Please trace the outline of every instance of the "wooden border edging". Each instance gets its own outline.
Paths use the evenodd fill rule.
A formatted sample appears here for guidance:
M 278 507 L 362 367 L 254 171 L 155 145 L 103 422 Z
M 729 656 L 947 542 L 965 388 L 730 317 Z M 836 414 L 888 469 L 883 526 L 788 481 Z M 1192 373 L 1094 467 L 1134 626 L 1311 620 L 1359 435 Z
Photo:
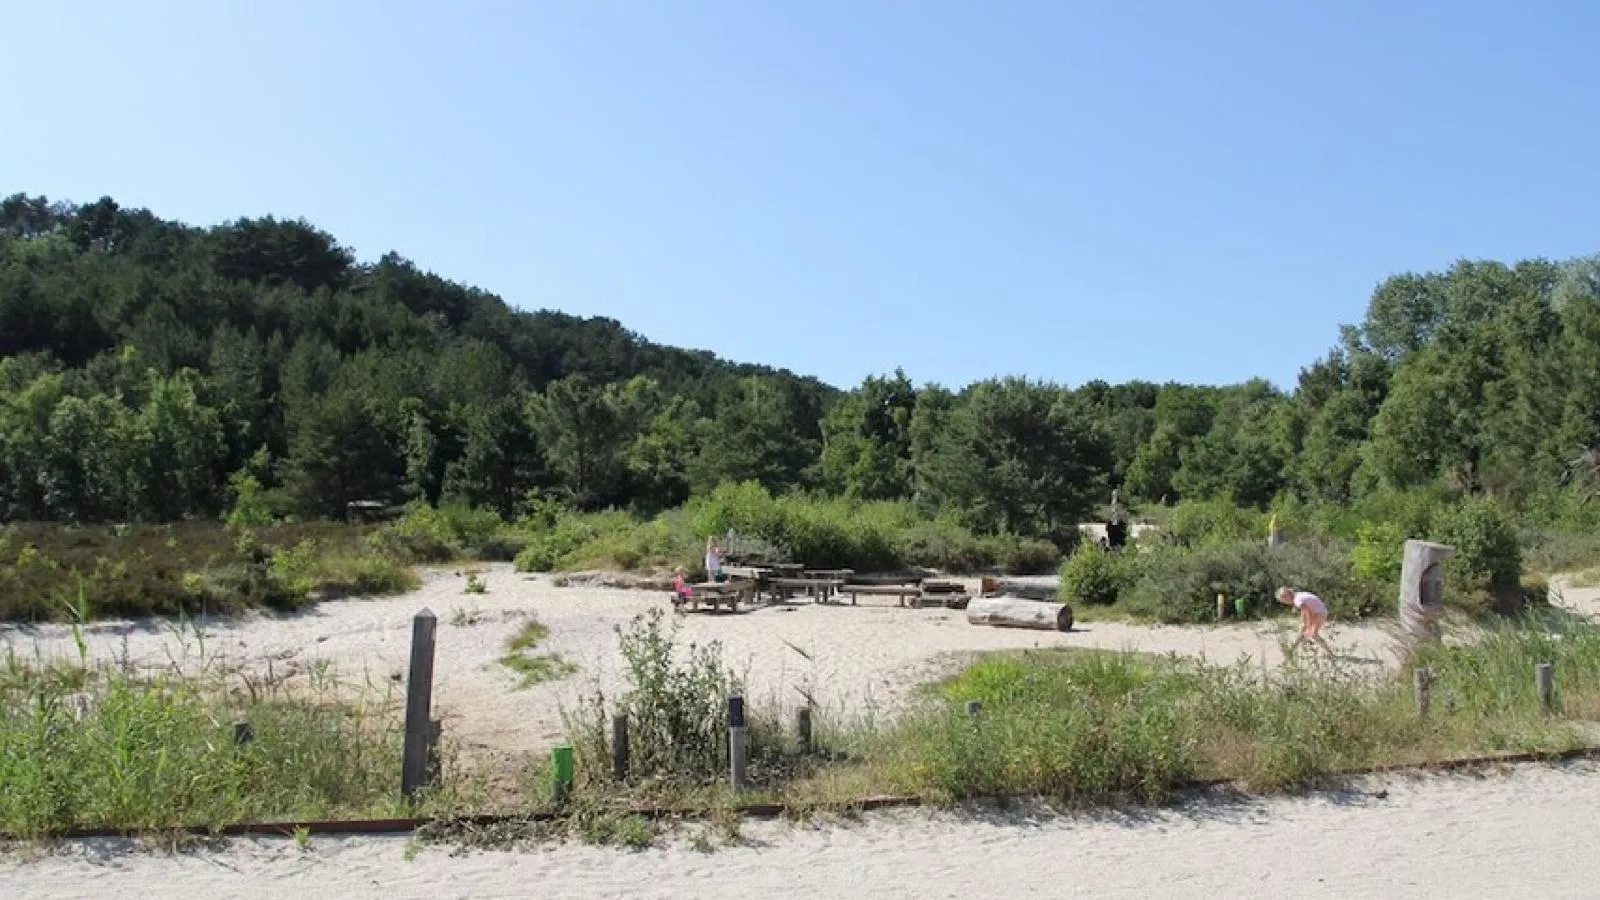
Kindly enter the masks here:
M 183 826 L 168 828 L 73 828 L 40 836 L 47 839 L 72 840 L 99 838 L 130 838 L 143 834 L 179 832 L 197 836 L 290 836 L 301 830 L 312 835 L 374 836 L 407 833 L 430 824 L 463 824 L 486 826 L 516 821 L 547 822 L 562 817 L 558 812 L 539 811 L 519 813 L 496 813 L 441 817 L 341 820 L 287 821 L 242 823 L 216 828 L 205 826 Z M 1547 763 L 1600 758 L 1600 746 L 1553 752 L 1524 752 L 1487 756 L 1457 758 L 1427 762 L 1391 764 L 1329 772 L 1327 778 L 1350 778 L 1378 774 L 1443 772 L 1506 764 Z M 926 805 L 925 799 L 917 796 L 890 795 L 870 797 L 834 806 L 816 807 L 864 812 L 898 808 L 914 808 Z M 810 808 L 811 804 L 759 803 L 733 806 L 730 811 L 751 818 L 777 818 L 797 809 Z M 703 818 L 709 810 L 666 807 L 638 807 L 626 812 L 650 819 L 679 818 Z M 1178 784 L 1177 791 L 1223 787 L 1235 783 L 1234 779 L 1205 779 Z M 0 832 L 0 841 L 24 841 L 30 838 Z

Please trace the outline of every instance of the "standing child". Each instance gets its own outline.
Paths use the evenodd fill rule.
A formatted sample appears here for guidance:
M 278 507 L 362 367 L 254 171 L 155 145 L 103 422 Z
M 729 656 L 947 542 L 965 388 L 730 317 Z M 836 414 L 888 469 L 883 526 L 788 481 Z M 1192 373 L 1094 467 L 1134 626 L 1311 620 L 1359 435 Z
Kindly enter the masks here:
M 1288 655 L 1292 656 L 1301 644 L 1308 638 L 1315 640 L 1331 657 L 1336 654 L 1321 635 L 1321 630 L 1327 624 L 1328 612 L 1323 600 L 1314 593 L 1303 591 L 1296 591 L 1288 587 L 1279 587 L 1276 596 L 1278 601 L 1286 605 L 1292 605 L 1299 611 L 1301 622 L 1300 634 L 1288 650 Z
M 723 581 L 722 568 L 722 553 L 715 536 L 708 536 L 705 554 L 705 565 L 708 580 L 718 582 Z

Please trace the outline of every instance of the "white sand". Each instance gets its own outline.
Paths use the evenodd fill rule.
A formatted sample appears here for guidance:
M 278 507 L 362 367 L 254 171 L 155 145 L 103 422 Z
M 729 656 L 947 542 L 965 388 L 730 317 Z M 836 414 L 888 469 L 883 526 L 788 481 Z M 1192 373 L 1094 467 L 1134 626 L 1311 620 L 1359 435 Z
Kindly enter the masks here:
M 447 849 L 425 849 L 407 862 L 405 838 L 314 838 L 304 853 L 285 839 L 235 841 L 226 850 L 173 856 L 134 852 L 117 842 L 77 842 L 42 860 L 0 863 L 0 894 L 8 898 L 166 897 L 404 898 L 749 898 L 786 896 L 900 898 L 1124 897 L 1201 898 L 1231 897 L 1540 898 L 1593 897 L 1600 882 L 1600 857 L 1593 853 L 1594 810 L 1600 807 L 1600 768 L 1585 764 L 1562 767 L 1521 766 L 1505 776 L 1366 779 L 1339 794 L 1148 812 L 1074 817 L 1003 815 L 969 817 L 913 812 L 869 816 L 862 825 L 807 828 L 764 822 L 744 828 L 756 845 L 699 853 L 683 843 L 637 853 L 572 845 L 528 853 L 483 852 L 452 857 Z
M 426 606 L 439 617 L 434 706 L 448 735 L 460 741 L 471 764 L 498 764 L 557 744 L 563 736 L 560 707 L 596 684 L 614 693 L 620 661 L 615 628 L 651 608 L 670 609 L 667 593 L 553 586 L 548 578 L 520 575 L 504 565 L 486 568 L 487 594 L 464 595 L 465 578 L 451 570 L 427 571 L 422 590 L 404 597 L 327 602 L 289 617 L 256 616 L 202 623 L 203 641 L 155 622 L 104 623 L 88 629 L 89 652 L 99 659 L 128 659 L 137 665 L 197 668 L 203 656 L 213 664 L 260 673 L 310 672 L 318 660 L 328 661 L 336 678 L 356 686 L 370 682 L 400 692 L 406 667 L 413 615 Z M 722 641 L 726 662 L 746 676 L 750 703 L 799 706 L 803 690 L 815 695 L 822 715 L 852 717 L 891 713 L 917 686 L 956 667 L 966 654 L 991 649 L 1076 646 L 1201 655 L 1223 663 L 1243 658 L 1277 666 L 1287 623 L 1196 627 L 1154 627 L 1114 623 L 1085 623 L 1069 634 L 972 626 L 958 610 L 899 608 L 890 597 L 863 597 L 859 606 L 796 604 L 759 608 L 735 615 L 698 613 L 678 617 L 684 642 Z M 570 678 L 522 690 L 498 660 L 529 612 L 550 628 L 541 650 L 557 653 L 580 667 Z M 1350 662 L 1378 667 L 1393 661 L 1388 634 L 1379 626 L 1335 623 L 1328 636 Z M 76 652 L 70 630 L 61 626 L 26 628 L 0 627 L 0 647 L 8 645 L 20 654 L 69 655 Z M 454 624 L 458 610 L 477 624 Z
M 869 816 L 863 825 L 795 829 L 775 822 L 747 826 L 757 844 L 702 854 L 683 842 L 641 853 L 573 846 L 532 853 L 477 853 L 460 857 L 432 848 L 407 862 L 405 838 L 317 838 L 305 854 L 285 840 L 237 840 L 225 851 L 166 856 L 131 851 L 119 842 L 72 842 L 45 860 L 0 862 L 0 897 L 207 896 L 387 897 L 749 897 L 788 894 L 881 897 L 1205 897 L 1246 892 L 1251 896 L 1592 897 L 1600 878 L 1600 858 L 1589 852 L 1600 795 L 1600 767 L 1520 767 L 1504 778 L 1367 779 L 1352 793 L 1116 816 L 966 816 L 909 812 Z M 466 740 L 480 763 L 542 749 L 560 737 L 559 705 L 594 679 L 614 688 L 618 656 L 613 628 L 648 608 L 668 606 L 664 594 L 552 586 L 496 566 L 488 573 L 489 594 L 464 596 L 459 574 L 430 572 L 422 592 L 401 598 L 327 603 L 298 616 L 206 623 L 206 654 L 251 671 L 306 671 L 317 660 L 332 660 L 341 676 L 400 686 L 413 613 L 427 605 L 441 617 L 436 700 L 450 733 Z M 1069 634 L 973 627 L 956 612 L 885 607 L 875 605 L 760 609 L 736 616 L 691 615 L 681 619 L 687 640 L 722 640 L 729 660 L 748 672 L 753 699 L 797 703 L 796 686 L 812 685 L 833 714 L 891 713 L 914 686 L 953 666 L 963 653 L 1000 648 L 1083 646 L 1179 653 L 1278 665 L 1280 628 L 1268 625 L 1170 629 L 1093 622 Z M 92 654 L 150 665 L 197 665 L 197 643 L 148 622 L 98 625 L 88 634 Z M 583 667 L 575 677 L 522 692 L 496 660 L 529 611 L 551 628 L 546 646 Z M 1388 633 L 1375 625 L 1335 624 L 1330 637 L 1350 661 L 1375 667 L 1393 664 Z M 70 630 L 0 629 L 0 640 L 22 653 L 74 653 Z M 1564 600 L 1585 611 L 1600 607 L 1600 592 L 1565 589 Z M 450 624 L 456 608 L 475 613 L 477 624 Z

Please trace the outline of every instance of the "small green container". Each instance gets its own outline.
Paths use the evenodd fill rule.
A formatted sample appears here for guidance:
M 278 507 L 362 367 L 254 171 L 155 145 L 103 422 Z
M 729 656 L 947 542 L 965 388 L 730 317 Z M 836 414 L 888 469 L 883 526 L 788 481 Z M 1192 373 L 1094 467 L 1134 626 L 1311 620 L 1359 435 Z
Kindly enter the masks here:
M 570 793 L 574 778 L 574 755 L 572 747 L 564 745 L 552 748 L 551 755 L 552 789 L 553 796 L 558 800 L 564 800 Z
M 1234 608 L 1236 616 L 1240 618 L 1246 617 L 1249 605 L 1247 597 L 1243 596 L 1238 596 L 1233 599 Z

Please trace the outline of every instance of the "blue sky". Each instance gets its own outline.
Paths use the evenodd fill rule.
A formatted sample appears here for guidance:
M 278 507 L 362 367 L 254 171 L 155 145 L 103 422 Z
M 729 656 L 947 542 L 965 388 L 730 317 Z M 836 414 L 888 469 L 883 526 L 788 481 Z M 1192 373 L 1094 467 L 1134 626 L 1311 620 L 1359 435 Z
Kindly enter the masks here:
M 1261 374 L 1285 386 L 1361 315 L 1373 286 L 1394 271 L 1440 269 L 1458 258 L 1568 257 L 1600 252 L 1600 53 L 1600 4 L 1571 0 L 1539 2 L 1036 2 L 452 2 L 146 0 L 135 3 L 0 0 L 0 188 L 87 202 L 103 195 L 197 225 L 248 215 L 304 216 L 372 260 L 390 248 L 451 279 L 491 289 L 516 306 L 612 317 L 652 339 L 791 368 L 845 386 L 901 365 L 913 379 L 956 385 L 997 373 L 1079 383 L 1092 378 L 1230 382 Z

